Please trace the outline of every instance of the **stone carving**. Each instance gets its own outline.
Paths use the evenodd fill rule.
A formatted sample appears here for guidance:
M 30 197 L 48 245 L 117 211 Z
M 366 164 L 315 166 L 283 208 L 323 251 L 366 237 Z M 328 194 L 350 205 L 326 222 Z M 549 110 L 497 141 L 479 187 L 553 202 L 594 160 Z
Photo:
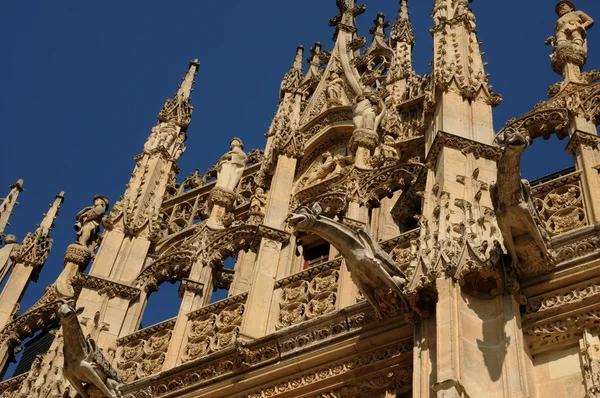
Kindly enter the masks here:
M 353 110 L 353 122 L 356 129 L 362 129 L 370 131 L 377 131 L 381 120 L 385 112 L 385 106 L 381 97 L 371 89 L 367 89 L 364 93 L 360 95 L 356 98 Z
M 328 107 L 343 105 L 342 100 L 343 87 L 344 81 L 337 72 L 332 72 L 329 78 L 328 84 L 326 88 L 327 104 Z
M 323 163 L 315 167 L 312 171 L 306 178 L 303 184 L 304 188 L 310 186 L 323 180 L 329 176 L 336 169 L 337 163 L 336 161 L 330 152 L 326 152 L 322 154 Z
M 278 382 L 277 384 L 261 388 L 243 396 L 243 398 L 264 398 L 288 395 L 295 396 L 294 392 L 299 389 L 320 382 L 352 372 L 355 372 L 372 364 L 392 358 L 396 358 L 412 352 L 413 347 L 411 341 L 403 341 L 383 347 L 380 347 L 367 353 L 362 354 L 353 359 L 340 362 L 312 370 L 290 379 Z M 352 395 L 330 395 L 329 398 L 342 398 L 352 397 Z M 407 374 L 411 374 L 408 370 Z
M 565 0 L 560 0 L 556 7 L 556 12 L 559 18 L 555 26 L 555 36 L 546 40 L 546 44 L 551 44 L 554 51 L 551 57 L 551 61 L 554 71 L 569 80 L 579 81 L 581 76 L 581 67 L 585 64 L 587 56 L 587 31 L 594 26 L 594 20 L 584 12 L 576 10 L 575 6 L 571 1 Z
M 239 332 L 245 310 L 245 304 L 247 297 L 247 293 L 231 297 L 211 305 L 203 308 L 188 315 L 189 323 L 187 338 L 185 345 L 182 361 L 187 362 L 194 360 L 235 345 L 238 340 Z
M 528 182 L 520 179 L 520 162 L 522 154 L 532 140 L 524 129 L 507 128 L 498 136 L 495 141 L 505 149 L 498 163 L 497 181 L 491 187 L 492 202 L 494 206 L 499 227 L 503 235 L 506 247 L 512 258 L 512 266 L 523 276 L 529 276 L 538 274 L 553 268 L 554 262 L 549 252 L 549 237 L 545 226 L 539 216 L 531 196 L 531 189 Z
M 276 328 L 281 329 L 315 318 L 334 311 L 337 303 L 337 294 L 339 283 L 339 267 L 342 261 L 334 260 L 334 261 L 322 264 L 289 277 L 277 284 L 281 288 L 280 311 Z
M 448 20 L 449 16 L 448 5 L 448 0 L 436 0 L 432 12 L 432 18 L 435 25 L 439 25 L 442 22 Z
M 141 330 L 131 335 L 120 338 L 117 342 L 118 349 L 116 362 L 118 371 L 124 381 L 129 382 L 160 372 L 165 359 L 175 320 L 173 319 L 149 327 Z
M 57 311 L 63 331 L 64 345 L 64 373 L 66 378 L 80 395 L 84 398 L 101 394 L 109 398 L 121 397 L 120 389 L 122 382 L 118 374 L 110 365 L 96 344 L 94 340 L 85 338 L 76 316 L 84 310 L 81 308 L 76 310 L 74 301 L 63 301 Z
M 217 180 L 216 187 L 234 192 L 241 178 L 247 162 L 247 156 L 243 149 L 243 144 L 241 140 L 237 138 L 233 138 L 230 143 L 230 151 L 223 155 L 219 160 L 217 166 Z
M 88 248 L 92 253 L 98 242 L 101 221 L 108 209 L 110 203 L 109 199 L 103 196 L 97 195 L 94 198 L 94 202 L 93 206 L 86 207 L 79 212 L 76 216 L 76 222 L 74 226 L 77 234 L 77 243 L 82 246 Z
M 363 231 L 356 232 L 343 224 L 321 216 L 321 207 L 316 203 L 312 209 L 301 207 L 292 213 L 288 218 L 288 224 L 298 232 L 304 232 L 315 233 L 331 243 L 338 250 L 344 258 L 353 280 L 374 308 L 378 316 L 387 317 L 405 309 L 405 300 L 403 290 L 406 280 L 402 272 L 398 269 L 393 261 L 369 235 Z
M 5 243 L 4 247 L 0 248 L 0 283 L 4 280 L 10 269 L 14 263 L 16 253 L 17 253 L 20 247 L 17 242 L 16 236 L 11 234 L 7 234 L 4 239 Z

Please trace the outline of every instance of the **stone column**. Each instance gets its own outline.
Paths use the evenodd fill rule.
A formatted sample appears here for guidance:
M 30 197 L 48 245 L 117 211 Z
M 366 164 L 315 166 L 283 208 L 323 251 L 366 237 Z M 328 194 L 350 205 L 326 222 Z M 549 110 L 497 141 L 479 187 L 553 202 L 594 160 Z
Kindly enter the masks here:
M 245 313 L 253 316 L 245 316 L 241 328 L 241 334 L 250 338 L 258 338 L 268 334 L 270 308 L 273 296 L 275 281 L 278 275 L 278 270 L 282 267 L 287 267 L 288 257 L 282 254 L 282 243 L 263 237 L 259 246 L 250 286 L 252 286 L 247 300 Z M 281 230 L 288 215 L 297 161 L 293 158 L 281 154 L 278 159 L 277 167 L 272 182 L 269 194 L 264 224 L 269 227 Z
M 163 369 L 170 369 L 180 364 L 182 346 L 185 340 L 188 329 L 188 318 L 187 314 L 208 304 L 212 287 L 212 283 L 206 278 L 206 274 L 211 272 L 210 267 L 204 265 L 202 262 L 198 261 L 193 266 L 188 279 L 181 281 L 182 285 L 179 293 L 182 300 L 176 323 L 174 327 L 166 357 L 163 365 Z M 205 283 L 198 282 L 203 280 Z
M 0 204 L 0 242 L 1 244 L 1 239 L 4 234 L 4 231 L 7 225 L 9 225 L 9 217 L 13 214 L 12 209 L 13 211 L 14 206 L 18 204 L 17 200 L 19 193 L 23 191 L 23 185 L 24 181 L 20 178 L 18 181 L 10 186 L 11 190 L 7 196 L 3 198 Z
M 64 192 L 61 192 L 56 198 L 50 209 L 45 215 L 43 220 L 34 233 L 29 233 L 24 240 L 15 256 L 15 266 L 0 296 L 0 330 L 12 321 L 13 317 L 19 313 L 19 303 L 31 280 L 36 281 L 42 266 L 44 265 L 52 245 L 53 241 L 49 236 L 51 230 L 61 205 L 64 200 Z
M 570 140 L 566 148 L 567 152 L 573 155 L 577 170 L 582 171 L 581 180 L 581 185 L 587 218 L 590 225 L 594 225 L 600 223 L 600 202 L 598 198 L 600 195 L 600 150 L 599 146 L 600 140 L 593 125 L 587 125 L 588 132 L 577 130 L 572 133 Z M 580 124 L 580 127 L 587 127 Z

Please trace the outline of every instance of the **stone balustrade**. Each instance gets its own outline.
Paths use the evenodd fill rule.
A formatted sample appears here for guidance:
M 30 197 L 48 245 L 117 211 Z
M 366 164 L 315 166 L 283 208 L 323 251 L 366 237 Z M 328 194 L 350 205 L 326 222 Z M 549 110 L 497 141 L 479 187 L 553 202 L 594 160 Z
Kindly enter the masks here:
M 535 206 L 543 221 L 545 222 L 547 230 L 553 235 L 557 235 L 571 231 L 582 227 L 588 225 L 588 222 L 583 201 L 583 196 L 581 188 L 581 171 L 576 171 L 568 174 L 532 187 L 532 194 Z
M 188 314 L 188 330 L 181 362 L 188 362 L 235 345 L 238 338 L 241 325 L 245 311 L 245 304 L 247 300 L 248 294 L 247 292 L 217 302 Z
M 313 319 L 336 310 L 338 303 L 338 293 L 340 274 L 339 270 L 343 259 L 339 258 L 313 267 L 280 280 L 276 282 L 275 287 L 278 291 L 275 296 L 279 306 L 279 313 L 275 324 L 276 329 L 281 329 Z
M 163 322 L 143 329 L 117 340 L 116 368 L 125 382 L 130 382 L 161 372 L 175 324 L 177 318 L 173 318 Z

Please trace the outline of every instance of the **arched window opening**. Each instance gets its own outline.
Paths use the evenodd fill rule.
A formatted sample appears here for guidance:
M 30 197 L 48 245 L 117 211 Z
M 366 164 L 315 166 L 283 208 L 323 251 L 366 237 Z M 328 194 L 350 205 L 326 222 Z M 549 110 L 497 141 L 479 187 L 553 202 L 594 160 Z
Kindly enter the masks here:
M 181 300 L 178 295 L 179 285 L 174 282 L 161 284 L 159 290 L 151 293 L 145 308 L 140 329 L 157 324 L 177 316 L 180 308 Z

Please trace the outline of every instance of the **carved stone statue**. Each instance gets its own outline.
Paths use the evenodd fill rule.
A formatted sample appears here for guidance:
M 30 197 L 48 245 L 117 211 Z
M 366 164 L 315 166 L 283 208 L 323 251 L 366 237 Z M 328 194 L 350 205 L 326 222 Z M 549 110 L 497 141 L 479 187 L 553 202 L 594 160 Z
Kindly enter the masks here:
M 319 164 L 306 179 L 303 186 L 307 187 L 323 180 L 329 176 L 336 168 L 336 163 L 331 153 L 330 152 L 326 152 L 322 154 L 323 162 L 320 166 Z
M 4 278 L 7 274 L 14 261 L 14 257 L 20 247 L 17 243 L 17 239 L 15 235 L 9 234 L 5 236 L 5 244 L 0 250 L 0 284 Z
M 121 397 L 120 389 L 122 381 L 117 373 L 110 365 L 92 338 L 85 338 L 77 317 L 83 310 L 83 308 L 75 309 L 74 301 L 63 300 L 56 312 L 63 330 L 64 348 L 64 373 L 65 377 L 81 397 L 86 398 L 94 396 L 104 396 L 110 398 L 117 398 Z
M 554 263 L 549 251 L 549 235 L 532 201 L 530 184 L 527 180 L 521 180 L 520 171 L 521 156 L 527 146 L 531 143 L 531 139 L 525 129 L 507 128 L 496 137 L 496 143 L 502 147 L 504 151 L 498 163 L 497 181 L 491 185 L 490 191 L 499 227 L 504 238 L 505 245 L 512 258 L 512 266 L 522 275 L 531 276 L 551 268 Z
M 467 13 L 469 8 L 468 6 L 469 2 L 469 0 L 456 0 L 456 8 L 455 17 L 458 16 L 463 15 Z
M 385 135 L 381 150 L 381 152 L 384 162 L 391 162 L 395 161 L 399 159 L 399 155 L 395 143 L 394 138 L 390 135 Z
M 343 80 L 338 73 L 332 72 L 329 78 L 329 82 L 326 89 L 326 94 L 328 101 L 329 105 L 341 105 L 341 101 L 343 90 Z
M 562 0 L 557 4 L 556 9 L 557 14 L 560 18 L 555 26 L 555 45 L 557 48 L 565 44 L 570 43 L 582 49 L 587 53 L 587 30 L 594 26 L 594 20 L 585 13 L 581 11 L 577 11 L 573 3 L 567 0 Z
M 233 138 L 230 143 L 230 151 L 223 155 L 219 160 L 217 166 L 217 178 L 216 187 L 233 192 L 236 188 L 241 179 L 243 173 L 247 162 L 247 156 L 243 149 L 243 144 L 241 140 L 237 138 Z
M 353 122 L 356 129 L 363 129 L 373 131 L 377 131 L 380 122 L 386 109 L 383 101 L 380 96 L 371 89 L 369 89 L 357 97 L 353 112 Z
M 250 200 L 250 213 L 263 213 L 266 205 L 266 195 L 264 191 L 261 187 L 257 187 L 254 194 Z
M 439 25 L 443 21 L 448 20 L 448 4 L 447 0 L 436 0 L 433 7 L 432 16 L 435 25 Z
M 321 216 L 321 206 L 317 203 L 311 208 L 302 205 L 288 217 L 288 224 L 297 231 L 316 234 L 332 244 L 342 255 L 351 274 L 352 279 L 372 306 L 379 317 L 391 316 L 407 308 L 407 303 L 404 296 L 403 289 L 407 279 L 389 256 L 366 232 L 361 230 L 357 232 L 347 226 L 326 217 Z
M 109 199 L 103 196 L 96 195 L 94 198 L 94 202 L 93 206 L 89 206 L 81 210 L 76 216 L 77 221 L 74 226 L 77 233 L 77 243 L 82 246 L 87 247 L 90 251 L 94 250 L 97 244 L 102 218 L 108 210 L 110 203 Z

